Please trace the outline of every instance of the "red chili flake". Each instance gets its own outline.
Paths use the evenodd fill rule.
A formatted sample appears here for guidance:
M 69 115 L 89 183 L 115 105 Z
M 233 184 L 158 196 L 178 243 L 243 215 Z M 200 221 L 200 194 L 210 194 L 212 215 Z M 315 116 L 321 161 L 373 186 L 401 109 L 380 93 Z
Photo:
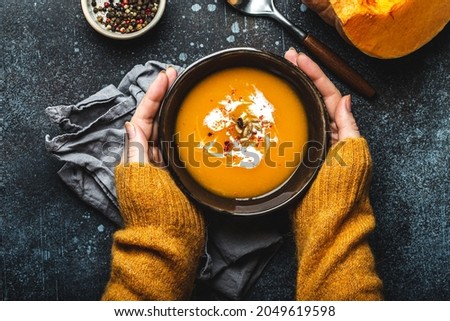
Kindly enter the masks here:
M 230 141 L 225 141 L 224 144 L 224 150 L 225 152 L 229 152 L 231 148 L 231 144 Z
M 104 2 L 104 6 L 105 8 L 109 8 L 110 7 L 110 3 L 108 2 Z

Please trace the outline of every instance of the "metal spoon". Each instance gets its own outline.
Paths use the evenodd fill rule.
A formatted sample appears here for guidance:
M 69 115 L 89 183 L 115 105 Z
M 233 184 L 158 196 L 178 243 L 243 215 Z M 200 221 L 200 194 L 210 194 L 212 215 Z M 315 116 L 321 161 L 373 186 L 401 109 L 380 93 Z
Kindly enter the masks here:
M 325 45 L 309 33 L 305 32 L 294 25 L 279 12 L 274 5 L 273 0 L 227 0 L 228 4 L 243 13 L 254 16 L 270 17 L 281 23 L 284 27 L 300 40 L 301 44 L 306 48 L 324 65 L 345 83 L 350 87 L 362 95 L 369 98 L 373 97 L 376 93 L 375 89 L 357 72 L 351 67 L 341 58 Z

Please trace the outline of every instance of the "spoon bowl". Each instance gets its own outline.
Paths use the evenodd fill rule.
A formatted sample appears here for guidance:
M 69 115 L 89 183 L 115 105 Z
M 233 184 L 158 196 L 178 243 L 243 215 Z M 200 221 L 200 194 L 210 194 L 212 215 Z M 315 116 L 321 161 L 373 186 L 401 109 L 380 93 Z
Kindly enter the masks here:
M 290 30 L 293 34 L 303 40 L 307 35 L 306 33 L 298 28 L 283 16 L 276 8 L 274 4 L 273 0 L 254 1 L 250 0 L 226 0 L 229 4 L 239 11 L 245 14 L 255 16 L 263 16 L 272 18 L 278 21 Z
M 242 12 L 246 13 L 250 15 L 271 15 L 276 10 L 273 1 L 262 1 L 240 0 L 228 0 L 227 2 L 232 6 L 238 10 Z

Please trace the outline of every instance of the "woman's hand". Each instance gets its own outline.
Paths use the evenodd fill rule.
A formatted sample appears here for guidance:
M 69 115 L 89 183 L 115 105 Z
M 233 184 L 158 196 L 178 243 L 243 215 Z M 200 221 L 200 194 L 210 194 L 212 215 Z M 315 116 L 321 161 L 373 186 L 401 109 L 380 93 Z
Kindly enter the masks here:
M 330 124 L 332 144 L 350 138 L 358 138 L 360 135 L 358 127 L 351 111 L 351 97 L 348 95 L 343 97 L 339 91 L 316 63 L 303 53 L 299 53 L 294 49 L 292 48 L 285 53 L 285 58 L 301 69 L 314 83 L 322 95 L 330 118 Z
M 160 72 L 154 81 L 149 87 L 145 95 L 138 106 L 130 122 L 125 123 L 125 128 L 128 138 L 128 146 L 125 146 L 124 153 L 122 160 L 123 163 L 143 163 L 145 164 L 152 163 L 156 165 L 163 166 L 163 162 L 158 140 L 158 125 L 155 118 L 156 118 L 161 103 L 168 89 L 178 75 L 174 68 L 170 67 L 166 70 Z

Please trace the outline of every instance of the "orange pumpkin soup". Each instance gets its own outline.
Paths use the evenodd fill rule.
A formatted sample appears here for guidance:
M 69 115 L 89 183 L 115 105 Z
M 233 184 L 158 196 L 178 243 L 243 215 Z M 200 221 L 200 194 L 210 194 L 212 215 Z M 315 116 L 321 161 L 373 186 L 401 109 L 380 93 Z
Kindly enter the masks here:
M 217 195 L 229 198 L 253 198 L 267 194 L 281 186 L 293 173 L 299 164 L 308 138 L 308 126 L 304 109 L 301 101 L 290 86 L 280 78 L 270 73 L 252 67 L 236 67 L 214 73 L 203 80 L 191 90 L 181 105 L 176 122 L 176 140 L 180 158 L 193 178 L 206 189 Z

